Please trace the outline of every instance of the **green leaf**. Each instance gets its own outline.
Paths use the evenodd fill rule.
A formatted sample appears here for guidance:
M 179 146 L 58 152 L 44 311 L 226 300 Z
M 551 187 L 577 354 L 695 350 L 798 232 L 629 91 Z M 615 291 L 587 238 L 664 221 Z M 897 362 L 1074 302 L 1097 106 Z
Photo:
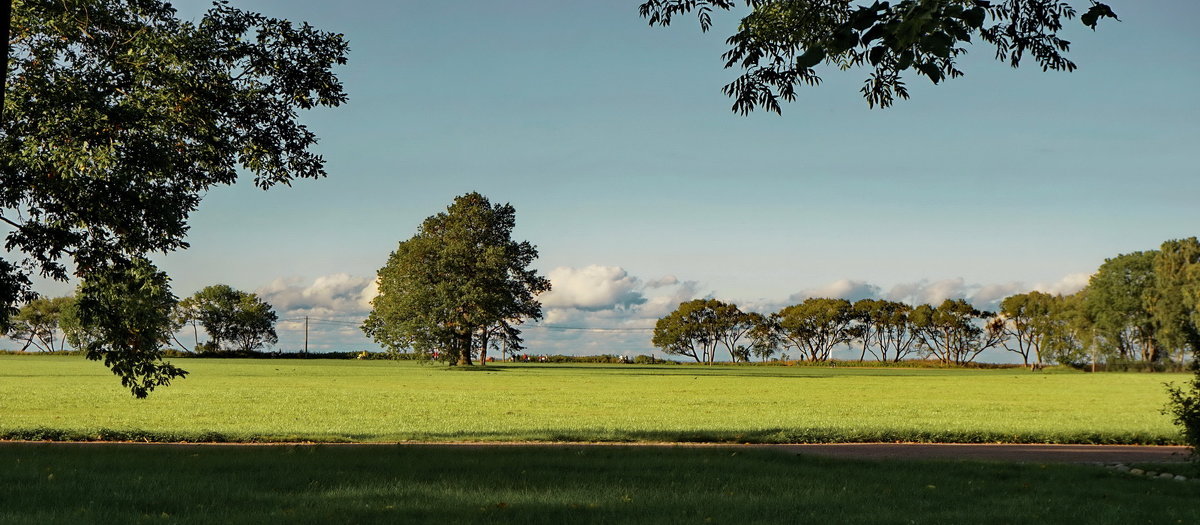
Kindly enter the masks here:
M 1105 4 L 1095 2 L 1092 6 L 1080 19 L 1083 24 L 1095 30 L 1099 19 L 1104 18 L 1111 18 L 1115 20 L 1120 21 L 1115 13 L 1110 7 Z
M 929 62 L 917 64 L 916 69 L 927 76 L 935 84 L 939 83 L 943 76 L 942 72 L 938 66 Z
M 983 26 L 986 15 L 986 10 L 980 7 L 975 7 L 964 12 L 960 19 L 964 21 L 969 27 L 977 29 Z
M 951 47 L 954 41 L 948 34 L 941 32 L 935 32 L 928 35 L 921 40 L 921 46 L 928 52 L 940 58 L 947 58 L 950 54 Z
M 842 27 L 834 36 L 828 50 L 834 54 L 841 53 L 853 48 L 859 43 L 859 39 L 856 33 L 848 27 Z
M 868 53 L 868 59 L 872 66 L 877 66 L 882 59 L 885 54 L 887 50 L 884 46 L 876 46 L 871 49 Z
M 862 35 L 861 40 L 862 44 L 866 44 L 877 39 L 884 37 L 887 33 L 887 26 L 883 24 L 878 24 L 873 26 Z
M 811 68 L 819 64 L 825 59 L 826 55 L 824 48 L 818 47 L 807 49 L 804 54 L 797 57 L 796 60 L 796 66 L 803 68 Z
M 873 8 L 860 8 L 853 16 L 851 22 L 851 27 L 858 31 L 862 31 L 874 25 L 879 19 L 879 15 Z

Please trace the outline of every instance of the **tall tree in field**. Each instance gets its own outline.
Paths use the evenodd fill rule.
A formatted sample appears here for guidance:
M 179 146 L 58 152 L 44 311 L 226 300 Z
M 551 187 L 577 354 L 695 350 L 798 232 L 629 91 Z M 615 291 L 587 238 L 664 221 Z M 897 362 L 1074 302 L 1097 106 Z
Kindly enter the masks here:
M 881 362 L 899 362 L 913 352 L 916 336 L 909 317 L 913 307 L 901 302 L 885 300 L 863 299 L 853 305 L 858 324 L 862 327 L 858 333 L 864 352 L 869 352 Z
M 761 318 L 760 314 L 743 312 L 733 303 L 722 303 L 716 307 L 716 317 L 718 324 L 717 339 L 726 349 L 734 363 L 749 360 L 749 348 L 741 344 L 751 330 L 758 325 Z
M 1167 353 L 1173 350 L 1178 351 L 1178 363 L 1182 367 L 1188 353 L 1200 352 L 1200 326 L 1196 322 L 1196 305 L 1188 291 L 1197 288 L 1200 277 L 1200 241 L 1195 237 L 1185 239 L 1165 241 L 1153 258 L 1154 290 L 1148 294 L 1148 309 L 1155 326 L 1157 339 Z
M 733 111 L 744 114 L 758 108 L 780 113 L 779 100 L 794 101 L 797 86 L 819 84 L 821 79 L 815 68 L 821 64 L 842 69 L 864 68 L 869 72 L 861 90 L 870 106 L 888 107 L 897 98 L 909 98 L 903 75 L 924 76 L 933 84 L 962 75 L 957 58 L 968 51 L 964 46 L 978 40 L 994 47 L 995 58 L 1016 67 L 1029 56 L 1044 70 L 1073 71 L 1077 66 L 1065 56 L 1071 43 L 1058 36 L 1065 22 L 1079 15 L 1073 4 L 1088 7 L 1079 18 L 1083 25 L 1095 29 L 1100 18 L 1117 18 L 1105 3 L 1055 0 L 899 0 L 891 2 L 842 0 L 648 0 L 640 5 L 640 13 L 652 25 L 668 26 L 676 16 L 696 12 L 703 32 L 711 27 L 713 10 L 731 10 L 744 3 L 750 10 L 727 41 L 731 48 L 722 56 L 726 68 L 741 68 L 744 73 L 722 90 L 734 100 Z
M 1099 356 L 1094 342 L 1095 338 L 1094 324 L 1088 315 L 1084 302 L 1084 290 L 1067 296 L 1056 296 L 1052 303 L 1050 331 L 1043 343 L 1043 358 L 1058 363 L 1078 366 L 1090 361 L 1094 364 Z
M 0 128 L 0 220 L 10 227 L 4 245 L 17 259 L 0 258 L 0 328 L 5 327 L 19 305 L 33 298 L 29 276 L 38 274 L 65 281 L 72 270 L 95 294 L 97 286 L 112 285 L 107 294 L 133 290 L 155 273 L 143 256 L 185 248 L 188 217 L 211 187 L 234 184 L 240 171 L 251 173 L 260 188 L 326 175 L 322 158 L 310 150 L 317 137 L 299 121 L 298 112 L 320 106 L 337 106 L 347 100 L 333 67 L 346 62 L 347 44 L 343 36 L 217 4 L 196 23 L 180 20 L 171 4 L 161 0 L 23 0 L 12 5 L 10 48 Z M 175 367 L 156 368 L 142 357 L 158 355 L 149 345 L 122 343 L 107 350 L 93 345 L 90 352 L 124 374 L 121 379 L 143 395 L 151 389 L 147 383 L 170 376 Z M 94 328 L 137 329 L 106 321 Z M 109 333 L 96 341 L 120 341 L 121 334 Z M 156 334 L 157 326 L 146 325 L 143 332 Z M 141 292 L 123 300 L 140 302 Z M 118 282 L 124 276 L 139 281 Z M 154 286 L 169 286 L 162 278 Z
M 995 317 L 989 312 L 978 310 L 962 299 L 947 299 L 936 308 L 926 304 L 916 307 L 910 316 L 920 347 L 943 363 L 957 365 L 963 365 L 973 362 L 983 351 L 1001 344 L 1005 337 L 1001 320 Z
M 769 315 L 751 314 L 753 326 L 747 334 L 750 341 L 750 349 L 752 354 L 764 362 L 770 360 L 779 350 L 783 344 L 782 329 L 779 324 L 779 316 L 773 313 Z
M 739 342 L 753 327 L 755 318 L 744 313 L 735 305 L 712 299 L 696 299 L 681 303 L 677 309 L 657 321 L 652 337 L 652 344 L 668 354 L 685 356 L 706 364 L 713 364 L 718 346 L 723 344 L 735 362 L 743 358 Z
M 11 325 L 6 335 L 14 340 L 23 341 L 22 351 L 28 350 L 31 346 L 39 350 L 49 352 L 65 350 L 66 332 L 62 328 L 63 313 L 74 304 L 73 297 L 59 297 L 57 298 L 38 298 L 23 306 L 11 321 Z
M 1084 295 L 1084 306 L 1094 326 L 1096 337 L 1094 343 L 1101 352 L 1127 361 L 1134 360 L 1152 362 L 1161 358 L 1161 350 L 1157 338 L 1155 322 L 1147 307 L 1149 298 L 1156 290 L 1154 263 L 1157 251 L 1147 251 L 1119 255 L 1105 261 L 1090 279 Z
M 877 308 L 879 300 L 871 299 L 862 299 L 852 303 L 852 311 L 854 318 L 854 323 L 851 329 L 852 333 L 852 339 L 860 344 L 860 362 L 864 361 L 867 353 L 871 353 L 878 358 L 878 354 L 872 349 L 876 338 L 875 330 L 877 326 L 872 320 L 872 315 Z
M 206 287 L 190 297 L 190 304 L 183 307 L 195 309 L 193 315 L 211 339 L 210 346 L 212 350 L 220 350 L 224 347 L 243 352 L 249 352 L 278 341 L 275 325 L 278 317 L 271 306 L 255 294 L 234 289 L 227 285 L 219 284 Z M 184 314 L 177 303 L 172 315 L 173 327 L 179 327 L 178 321 Z
M 477 334 L 502 322 L 512 330 L 526 319 L 540 319 L 542 314 L 537 295 L 550 290 L 550 282 L 529 267 L 537 257 L 537 249 L 527 241 L 517 242 L 510 237 L 515 224 L 515 209 L 509 204 L 493 204 L 478 192 L 456 197 L 446 211 L 425 219 L 415 236 L 400 243 L 378 274 L 379 295 L 372 301 L 372 311 L 362 326 L 363 331 L 381 345 L 394 351 L 409 349 L 430 356 L 436 352 L 452 364 L 471 365 Z
M 1021 356 L 1026 367 L 1037 368 L 1042 365 L 1042 350 L 1055 328 L 1054 305 L 1055 297 L 1042 292 L 1034 291 L 1010 296 L 1001 301 L 1000 315 L 1003 322 L 1002 327 L 1008 337 L 1003 345 L 1005 349 Z M 1032 354 L 1034 361 L 1032 366 L 1029 359 Z
M 834 347 L 851 342 L 853 335 L 852 327 L 855 320 L 855 315 L 851 303 L 844 299 L 818 298 L 810 298 L 797 305 L 785 307 L 778 314 L 780 327 L 786 346 L 795 348 L 810 361 L 827 361 Z
M 1168 390 L 1169 400 L 1167 412 L 1181 428 L 1187 443 L 1191 446 L 1193 459 L 1200 459 L 1200 346 L 1194 338 L 1200 326 L 1200 252 L 1196 237 L 1182 240 L 1168 241 L 1162 245 L 1159 256 L 1155 261 L 1155 268 L 1160 280 L 1160 303 L 1153 308 L 1155 316 L 1165 324 L 1172 325 L 1170 336 L 1186 342 L 1192 349 L 1192 379 L 1182 386 L 1170 386 Z
M 667 354 L 689 357 L 700 363 L 709 363 L 709 356 L 714 354 L 719 343 L 715 333 L 716 317 L 715 309 L 709 305 L 709 300 L 698 299 L 681 303 L 674 311 L 658 320 L 653 331 L 651 344 Z

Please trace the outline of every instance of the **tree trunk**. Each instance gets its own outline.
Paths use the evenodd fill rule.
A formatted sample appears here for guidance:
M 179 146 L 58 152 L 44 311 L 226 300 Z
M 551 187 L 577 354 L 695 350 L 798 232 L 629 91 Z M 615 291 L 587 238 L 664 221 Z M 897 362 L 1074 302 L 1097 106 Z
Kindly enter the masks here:
M 459 335 L 458 348 L 459 353 L 457 365 L 472 366 L 473 364 L 471 356 L 473 335 L 472 330 L 468 329 Z
M 487 363 L 487 350 L 489 339 L 489 329 L 481 330 L 480 339 L 480 353 L 479 360 L 480 364 L 485 366 Z

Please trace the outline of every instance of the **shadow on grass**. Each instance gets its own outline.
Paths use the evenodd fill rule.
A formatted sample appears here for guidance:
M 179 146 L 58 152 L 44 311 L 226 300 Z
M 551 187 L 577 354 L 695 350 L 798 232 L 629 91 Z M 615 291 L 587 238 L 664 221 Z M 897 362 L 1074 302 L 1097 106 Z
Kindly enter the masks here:
M 1200 507 L 1194 505 L 1195 485 L 1136 478 L 1093 467 L 968 463 L 854 461 L 724 449 L 640 449 L 636 447 L 571 448 L 566 447 L 482 449 L 409 446 L 354 448 L 312 446 L 262 447 L 155 447 L 109 444 L 81 447 L 41 444 L 0 444 L 0 484 L 20 488 L 20 497 L 5 497 L 0 516 L 3 523 L 129 523 L 149 521 L 176 523 L 820 523 L 1075 523 L 1085 514 L 1093 524 L 1200 522 Z
M 649 376 L 744 377 L 799 379 L 821 379 L 852 376 L 909 377 L 923 377 L 985 372 L 990 373 L 1010 371 L 1009 369 L 960 369 L 884 367 L 878 368 L 862 367 L 800 366 L 795 367 L 779 366 L 718 365 L 712 366 L 687 364 L 681 365 L 638 365 L 579 363 L 511 363 L 506 362 L 486 365 L 488 369 L 507 369 L 515 371 L 564 370 L 586 373 L 601 371 L 608 375 Z
M 509 368 L 491 365 L 472 365 L 468 366 L 464 365 L 456 365 L 454 366 L 448 366 L 443 370 L 451 372 L 508 372 Z
M 170 432 L 117 429 L 68 429 L 40 428 L 0 430 L 0 440 L 45 441 L 85 441 L 195 443 L 283 443 L 306 442 L 346 443 L 361 442 L 525 442 L 694 443 L 734 443 L 757 444 L 790 443 L 856 443 L 879 442 L 948 443 L 1111 444 L 1152 445 L 1182 445 L 1182 437 L 1175 434 L 1164 435 L 1142 432 L 1069 432 L 1050 434 L 1010 432 L 900 429 L 860 429 L 835 427 L 793 428 L 776 427 L 750 430 L 742 429 L 662 430 L 652 431 L 596 428 L 546 429 L 507 431 L 470 431 L 385 434 L 335 433 L 230 434 L 216 432 Z

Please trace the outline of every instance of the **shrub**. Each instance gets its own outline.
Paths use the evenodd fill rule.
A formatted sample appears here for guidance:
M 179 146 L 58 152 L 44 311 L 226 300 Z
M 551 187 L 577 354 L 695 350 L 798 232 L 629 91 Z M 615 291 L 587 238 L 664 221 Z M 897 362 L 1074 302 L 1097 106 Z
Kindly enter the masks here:
M 1185 440 L 1192 448 L 1192 460 L 1200 462 L 1200 364 L 1195 364 L 1196 372 L 1190 383 L 1190 388 L 1180 388 L 1172 385 L 1168 385 L 1169 402 L 1165 413 L 1172 416 L 1176 424 L 1182 427 Z

